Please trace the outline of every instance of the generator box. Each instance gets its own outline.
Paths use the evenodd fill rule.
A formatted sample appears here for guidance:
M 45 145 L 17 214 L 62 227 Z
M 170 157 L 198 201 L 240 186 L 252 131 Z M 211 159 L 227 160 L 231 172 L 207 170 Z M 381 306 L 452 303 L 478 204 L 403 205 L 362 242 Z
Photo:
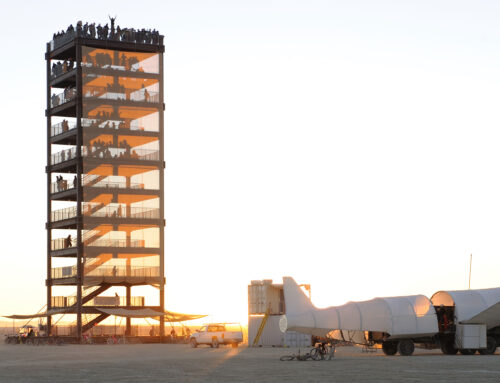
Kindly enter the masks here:
M 486 344 L 487 331 L 486 324 L 456 324 L 455 347 L 459 349 L 475 349 L 486 348 L 487 342 Z

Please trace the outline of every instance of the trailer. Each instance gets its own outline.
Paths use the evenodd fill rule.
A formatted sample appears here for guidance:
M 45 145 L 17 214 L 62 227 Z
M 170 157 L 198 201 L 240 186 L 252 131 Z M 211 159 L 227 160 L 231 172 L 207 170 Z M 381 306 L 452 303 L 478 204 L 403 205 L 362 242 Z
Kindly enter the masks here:
M 484 355 L 493 354 L 500 343 L 500 288 L 479 290 L 451 291 L 441 291 L 433 295 L 431 299 L 423 295 L 377 298 L 368 301 L 350 302 L 345 305 L 320 309 L 313 306 L 304 293 L 291 277 L 283 277 L 286 315 L 281 318 L 280 327 L 282 331 L 291 330 L 322 337 L 326 337 L 371 347 L 381 347 L 385 355 L 412 355 L 416 346 L 429 349 L 439 348 L 446 354 L 455 354 L 459 351 L 466 356 L 478 352 Z
M 437 314 L 439 332 L 437 336 L 441 350 L 446 354 L 452 355 L 459 352 L 465 355 L 471 355 L 477 352 L 483 355 L 494 354 L 498 345 L 500 345 L 500 288 L 448 291 L 440 291 L 434 294 L 431 299 Z

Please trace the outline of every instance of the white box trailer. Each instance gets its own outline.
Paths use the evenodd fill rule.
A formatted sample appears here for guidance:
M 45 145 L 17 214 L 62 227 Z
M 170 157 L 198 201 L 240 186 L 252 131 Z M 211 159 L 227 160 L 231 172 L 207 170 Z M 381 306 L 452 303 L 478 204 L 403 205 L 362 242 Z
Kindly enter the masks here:
M 486 338 L 487 340 L 487 330 L 485 324 L 457 324 L 455 334 L 455 348 L 460 349 L 466 349 L 470 350 L 485 349 L 487 345 Z

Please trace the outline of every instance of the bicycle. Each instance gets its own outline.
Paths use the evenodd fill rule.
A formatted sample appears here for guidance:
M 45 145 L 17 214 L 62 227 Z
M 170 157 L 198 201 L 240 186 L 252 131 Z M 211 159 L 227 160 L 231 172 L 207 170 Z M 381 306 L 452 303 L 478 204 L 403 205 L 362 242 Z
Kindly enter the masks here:
M 305 361 L 311 358 L 311 354 L 309 353 L 304 354 L 300 354 L 300 348 L 298 354 L 287 355 L 280 357 L 280 361 L 291 361 L 295 360 L 300 361 Z
M 83 336 L 82 343 L 85 344 L 93 344 L 94 342 L 94 341 L 91 335 L 87 334 L 84 334 Z
M 120 337 L 115 337 L 117 336 L 113 335 L 112 336 L 107 338 L 107 344 L 111 345 L 116 344 L 126 344 L 127 342 L 125 337 L 124 336 Z
M 335 349 L 335 344 L 332 342 L 328 343 L 322 342 L 320 344 L 315 347 L 311 349 L 310 353 L 311 359 L 316 360 L 314 361 L 323 360 L 332 360 L 334 356 L 336 348 Z

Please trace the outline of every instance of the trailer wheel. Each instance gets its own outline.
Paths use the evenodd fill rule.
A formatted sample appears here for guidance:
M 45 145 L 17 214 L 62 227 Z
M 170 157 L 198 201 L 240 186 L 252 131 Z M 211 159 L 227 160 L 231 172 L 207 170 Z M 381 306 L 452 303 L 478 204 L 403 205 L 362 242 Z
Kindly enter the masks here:
M 459 350 L 462 355 L 473 355 L 475 354 L 477 350 L 475 349 L 461 349 Z
M 487 348 L 485 349 L 480 349 L 479 352 L 482 355 L 491 355 L 495 353 L 497 347 L 496 340 L 492 337 L 487 337 Z
M 386 355 L 390 356 L 395 355 L 398 350 L 398 342 L 390 341 L 384 341 L 382 344 L 382 349 L 385 355 Z
M 441 349 L 444 354 L 449 355 L 453 355 L 457 354 L 458 350 L 454 345 L 454 340 L 452 339 L 447 339 L 449 340 L 445 340 L 441 346 Z
M 409 356 L 413 354 L 415 347 L 413 342 L 409 339 L 406 339 L 399 341 L 398 348 L 399 354 L 403 356 Z

